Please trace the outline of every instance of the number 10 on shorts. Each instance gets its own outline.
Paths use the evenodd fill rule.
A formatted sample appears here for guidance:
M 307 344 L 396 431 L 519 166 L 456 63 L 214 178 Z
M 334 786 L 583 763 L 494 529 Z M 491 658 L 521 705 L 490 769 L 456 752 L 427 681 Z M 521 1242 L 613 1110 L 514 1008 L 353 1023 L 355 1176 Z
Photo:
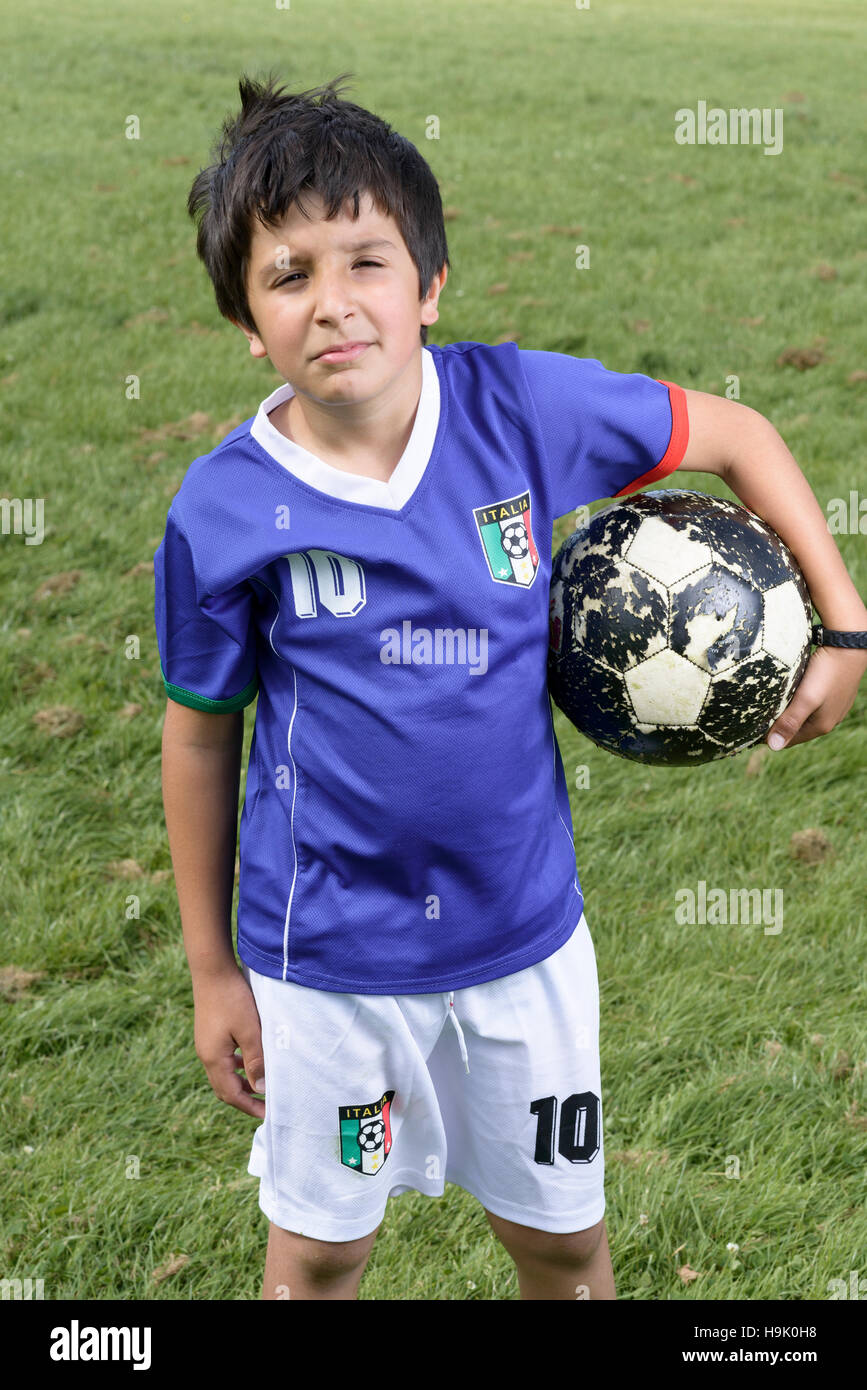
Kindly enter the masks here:
M 571 1163 L 591 1163 L 599 1151 L 601 1102 L 593 1092 L 572 1093 L 562 1102 L 558 1129 L 557 1122 L 558 1099 L 553 1095 L 531 1102 L 530 1112 L 538 1117 L 534 1162 L 551 1165 L 555 1162 L 554 1137 L 557 1131 L 557 1152 Z

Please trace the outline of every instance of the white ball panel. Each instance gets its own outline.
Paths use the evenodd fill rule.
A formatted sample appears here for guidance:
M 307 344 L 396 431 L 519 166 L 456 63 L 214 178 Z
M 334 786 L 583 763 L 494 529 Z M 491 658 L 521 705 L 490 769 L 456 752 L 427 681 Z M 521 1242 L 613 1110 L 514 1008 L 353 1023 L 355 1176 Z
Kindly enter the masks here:
M 686 533 L 676 529 L 656 517 L 649 517 L 642 522 L 624 553 L 624 557 L 664 585 L 673 584 L 692 572 L 711 563 L 713 557 L 710 548 L 703 542 L 692 538 Z
M 661 725 L 696 724 L 711 678 L 685 658 L 666 648 L 626 673 L 624 679 L 635 709 L 637 722 Z
M 765 651 L 789 667 L 797 663 L 805 643 L 810 637 L 811 625 L 807 618 L 804 604 L 794 581 L 789 581 L 765 592 L 763 596 L 764 612 L 764 632 L 762 645 Z

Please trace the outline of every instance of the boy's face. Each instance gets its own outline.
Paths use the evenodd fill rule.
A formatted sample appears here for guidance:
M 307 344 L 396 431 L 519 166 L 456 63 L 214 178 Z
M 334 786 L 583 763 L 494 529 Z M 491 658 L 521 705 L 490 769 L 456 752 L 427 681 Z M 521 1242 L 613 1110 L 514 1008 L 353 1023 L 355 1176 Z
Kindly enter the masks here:
M 272 230 L 255 221 L 248 264 L 247 296 L 258 334 L 240 326 L 249 341 L 252 356 L 269 358 L 276 371 L 300 393 L 325 404 L 360 402 L 378 394 L 400 374 L 420 348 L 420 326 L 438 320 L 437 299 L 448 275 L 444 265 L 424 302 L 419 302 L 418 272 L 394 219 L 379 212 L 368 193 L 360 196 L 358 220 L 342 214 L 330 221 L 324 220 L 325 207 L 318 195 L 304 192 L 305 218 L 294 205 L 280 226 Z M 319 355 L 333 344 L 359 341 L 370 345 L 364 351 L 344 360 L 321 360 Z M 354 249 L 367 240 L 391 243 Z

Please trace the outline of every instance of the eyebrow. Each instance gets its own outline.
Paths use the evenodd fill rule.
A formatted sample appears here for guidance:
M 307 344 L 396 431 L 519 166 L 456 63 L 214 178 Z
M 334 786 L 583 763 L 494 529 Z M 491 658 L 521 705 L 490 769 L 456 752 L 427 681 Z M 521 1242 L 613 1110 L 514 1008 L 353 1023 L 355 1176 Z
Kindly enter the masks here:
M 292 265 L 301 264 L 307 264 L 310 259 L 309 254 L 299 250 L 294 252 L 290 249 L 289 256 L 290 266 L 276 267 L 272 261 L 263 266 L 259 273 L 259 282 L 263 284 L 280 271 L 290 270 Z M 376 238 L 353 243 L 342 248 L 347 254 L 355 254 L 361 251 L 377 248 L 385 248 L 396 249 L 393 243 L 386 239 Z

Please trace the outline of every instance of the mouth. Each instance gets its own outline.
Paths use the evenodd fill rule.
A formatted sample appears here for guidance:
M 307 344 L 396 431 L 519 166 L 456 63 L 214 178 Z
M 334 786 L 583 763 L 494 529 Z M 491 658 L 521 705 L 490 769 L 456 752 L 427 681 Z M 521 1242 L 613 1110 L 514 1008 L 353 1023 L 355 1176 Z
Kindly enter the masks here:
M 329 363 L 336 363 L 352 361 L 361 356 L 371 344 L 358 342 L 347 344 L 337 349 L 329 350 L 317 356 L 314 360 Z

